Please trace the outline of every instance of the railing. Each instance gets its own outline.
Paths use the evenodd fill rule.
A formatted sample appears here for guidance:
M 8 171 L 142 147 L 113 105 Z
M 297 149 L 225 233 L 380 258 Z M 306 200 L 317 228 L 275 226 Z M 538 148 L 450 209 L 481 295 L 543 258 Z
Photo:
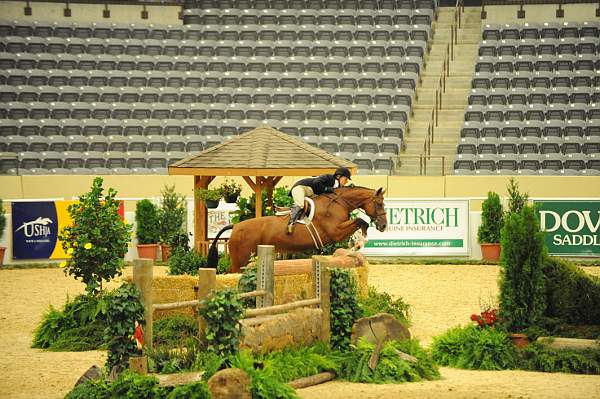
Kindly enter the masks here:
M 450 29 L 450 42 L 447 44 L 442 65 L 442 69 L 438 84 L 435 90 L 435 104 L 431 111 L 431 117 L 427 129 L 427 133 L 424 141 L 422 157 L 420 161 L 420 175 L 427 175 L 427 161 L 432 158 L 431 151 L 431 147 L 435 140 L 435 129 L 439 124 L 439 114 L 443 106 L 443 95 L 446 91 L 447 79 L 450 74 L 450 62 L 454 60 L 454 46 L 458 44 L 458 30 L 462 25 L 462 14 L 464 11 L 464 0 L 457 0 Z M 442 162 L 442 175 L 444 175 L 444 156 L 432 156 L 435 158 L 441 158 Z

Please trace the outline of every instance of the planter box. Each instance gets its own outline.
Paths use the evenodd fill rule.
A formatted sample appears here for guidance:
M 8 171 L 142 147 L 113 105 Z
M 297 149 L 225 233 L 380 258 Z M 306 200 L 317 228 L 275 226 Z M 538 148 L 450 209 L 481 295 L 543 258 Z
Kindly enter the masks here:
M 499 243 L 480 243 L 482 255 L 483 260 L 496 262 L 499 261 L 500 257 L 501 248 Z

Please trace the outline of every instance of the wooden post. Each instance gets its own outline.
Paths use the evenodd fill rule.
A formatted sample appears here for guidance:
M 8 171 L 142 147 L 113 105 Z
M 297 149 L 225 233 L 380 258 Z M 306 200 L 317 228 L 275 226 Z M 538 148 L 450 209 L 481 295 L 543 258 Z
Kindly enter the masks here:
M 202 251 L 201 243 L 207 241 L 207 227 L 208 219 L 207 217 L 208 213 L 204 202 L 197 198 L 196 194 L 196 190 L 202 188 L 208 188 L 209 183 L 214 179 L 214 176 L 195 176 L 194 180 L 194 246 L 195 250 L 205 256 L 207 255 L 207 250 L 205 254 Z
M 272 306 L 274 301 L 274 245 L 257 245 L 257 290 L 265 290 L 267 294 L 257 297 L 256 304 L 257 308 Z
M 197 295 L 199 301 L 203 300 L 209 297 L 211 293 L 216 287 L 216 269 L 212 268 L 199 268 L 198 273 L 199 278 L 198 285 L 198 297 Z M 206 324 L 203 318 L 196 312 L 196 316 L 198 320 L 199 332 L 200 337 L 203 338 L 205 332 Z M 199 309 L 195 309 L 196 311 Z
M 313 256 L 312 259 L 314 280 L 313 285 L 315 292 L 315 297 L 320 299 L 320 307 L 323 313 L 322 318 L 322 323 L 321 340 L 324 342 L 329 342 L 330 338 L 330 289 L 330 281 L 331 277 L 330 272 L 327 266 L 327 258 L 323 256 Z
M 259 176 L 256 176 L 256 185 L 254 189 L 256 198 L 255 205 L 255 214 L 256 218 L 258 218 L 262 217 L 263 206 L 262 195 L 263 182 L 263 178 Z
M 144 316 L 145 320 L 144 337 L 144 343 L 147 348 L 152 349 L 153 337 L 153 292 L 152 288 L 153 280 L 153 262 L 149 259 L 134 259 L 133 276 L 133 280 L 135 285 L 141 293 L 141 299 L 144 306 Z

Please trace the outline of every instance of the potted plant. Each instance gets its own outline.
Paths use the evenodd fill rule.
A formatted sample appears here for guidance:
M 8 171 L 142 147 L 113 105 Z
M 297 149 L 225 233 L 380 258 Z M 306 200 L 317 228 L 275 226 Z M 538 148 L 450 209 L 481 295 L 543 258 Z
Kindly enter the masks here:
M 205 202 L 207 208 L 212 209 L 217 208 L 220 200 L 223 196 L 220 188 L 216 189 L 206 189 L 202 188 L 197 190 L 198 198 Z
M 477 238 L 481 246 L 482 256 L 484 260 L 491 261 L 498 261 L 500 257 L 500 234 L 503 224 L 503 208 L 498 194 L 493 192 L 488 192 L 488 196 L 482 205 L 482 218 L 481 223 L 478 229 Z
M 165 186 L 161 192 L 162 196 L 161 206 L 158 212 L 159 214 L 160 237 L 162 261 L 167 262 L 170 252 L 170 247 L 171 237 L 179 234 L 183 232 L 186 213 L 185 201 L 185 197 L 175 192 L 175 185 L 171 186 Z
M 237 200 L 240 194 L 242 189 L 241 185 L 232 180 L 227 179 L 221 184 L 220 188 L 222 192 L 224 199 L 226 203 L 236 203 Z
M 5 212 L 2 199 L 0 199 L 0 240 L 2 239 L 6 225 L 6 219 Z M 0 246 L 0 265 L 4 264 L 3 263 L 6 247 Z
M 157 208 L 150 200 L 146 199 L 137 202 L 135 214 L 136 224 L 136 233 L 138 241 L 137 247 L 138 249 L 138 257 L 156 260 L 157 256 L 158 244 L 160 237 L 160 226 Z

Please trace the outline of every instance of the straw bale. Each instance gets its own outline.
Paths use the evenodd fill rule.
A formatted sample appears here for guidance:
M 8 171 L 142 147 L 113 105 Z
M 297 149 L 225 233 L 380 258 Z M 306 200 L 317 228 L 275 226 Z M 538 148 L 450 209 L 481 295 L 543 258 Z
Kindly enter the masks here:
M 230 273 L 228 274 L 220 274 L 216 276 L 216 290 L 221 290 L 225 288 L 231 288 L 236 289 L 240 278 L 242 274 L 236 273 Z

